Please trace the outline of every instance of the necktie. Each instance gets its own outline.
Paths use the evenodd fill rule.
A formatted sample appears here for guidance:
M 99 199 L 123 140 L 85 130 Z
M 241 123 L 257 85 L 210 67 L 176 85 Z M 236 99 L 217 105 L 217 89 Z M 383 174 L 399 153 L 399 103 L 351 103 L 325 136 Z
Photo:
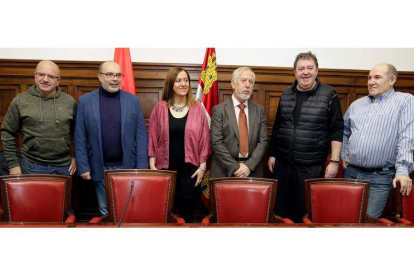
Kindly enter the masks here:
M 248 134 L 247 119 L 246 115 L 244 111 L 245 105 L 243 104 L 239 104 L 240 111 L 239 116 L 239 149 L 240 153 L 244 156 L 246 156 L 249 147 Z

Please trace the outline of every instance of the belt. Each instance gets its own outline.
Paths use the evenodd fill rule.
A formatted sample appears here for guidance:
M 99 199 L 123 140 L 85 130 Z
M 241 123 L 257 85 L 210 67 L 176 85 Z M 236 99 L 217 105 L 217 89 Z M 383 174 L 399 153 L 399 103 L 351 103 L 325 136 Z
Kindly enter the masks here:
M 395 170 L 395 166 L 390 167 L 378 168 L 366 168 L 360 167 L 350 164 L 347 165 L 355 168 L 361 171 L 366 172 L 384 171 L 386 171 Z
M 240 163 L 244 163 L 250 158 L 237 158 L 236 161 Z

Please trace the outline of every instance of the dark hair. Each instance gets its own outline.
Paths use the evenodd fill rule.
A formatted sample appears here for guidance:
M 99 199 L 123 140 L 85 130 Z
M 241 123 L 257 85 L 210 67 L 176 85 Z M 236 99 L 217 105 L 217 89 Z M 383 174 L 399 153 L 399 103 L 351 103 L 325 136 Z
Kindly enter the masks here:
M 294 71 L 296 70 L 297 62 L 302 59 L 303 60 L 308 60 L 312 59 L 315 63 L 316 64 L 316 68 L 318 68 L 318 62 L 315 54 L 313 54 L 310 50 L 309 52 L 299 53 L 296 57 L 294 63 Z
M 174 92 L 173 88 L 174 88 L 175 81 L 179 73 L 184 71 L 186 73 L 189 80 L 189 86 L 187 95 L 186 104 L 189 108 L 190 107 L 196 103 L 196 101 L 193 96 L 192 92 L 191 81 L 189 73 L 184 69 L 180 67 L 172 67 L 168 72 L 166 77 L 162 95 L 162 100 L 166 100 L 169 107 L 173 106 L 174 101 Z

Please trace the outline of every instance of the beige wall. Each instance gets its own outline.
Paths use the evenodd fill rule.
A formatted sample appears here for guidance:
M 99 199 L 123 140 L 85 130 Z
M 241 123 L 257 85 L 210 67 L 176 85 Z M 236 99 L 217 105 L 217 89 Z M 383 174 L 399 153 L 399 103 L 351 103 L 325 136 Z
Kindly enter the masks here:
M 394 64 L 399 71 L 414 71 L 414 48 L 320 48 L 227 48 L 216 48 L 217 56 L 217 63 L 223 65 L 243 65 L 260 66 L 283 67 L 292 67 L 295 56 L 299 52 L 311 50 L 317 55 L 320 68 L 345 69 L 355 69 L 368 70 L 378 63 L 385 62 Z M 101 61 L 113 59 L 114 49 L 112 48 L 0 48 L 0 59 L 42 59 L 61 60 L 84 61 Z M 133 62 L 178 63 L 202 64 L 205 52 L 205 48 L 131 48 L 131 56 Z

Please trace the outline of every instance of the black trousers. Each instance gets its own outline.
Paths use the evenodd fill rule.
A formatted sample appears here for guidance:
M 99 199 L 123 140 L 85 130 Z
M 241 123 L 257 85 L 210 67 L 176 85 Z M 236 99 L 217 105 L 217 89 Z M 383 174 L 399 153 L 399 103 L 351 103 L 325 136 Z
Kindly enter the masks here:
M 186 223 L 193 223 L 194 221 L 194 211 L 195 207 L 196 199 L 192 198 L 185 198 L 178 196 L 175 197 L 174 207 L 175 213 L 185 220 Z
M 303 217 L 306 213 L 306 207 L 304 183 L 304 179 L 319 178 L 324 177 L 324 165 L 305 166 L 276 161 L 273 172 L 273 177 L 278 180 L 276 201 L 275 206 L 275 214 L 282 217 L 292 219 L 294 222 L 301 223 Z

